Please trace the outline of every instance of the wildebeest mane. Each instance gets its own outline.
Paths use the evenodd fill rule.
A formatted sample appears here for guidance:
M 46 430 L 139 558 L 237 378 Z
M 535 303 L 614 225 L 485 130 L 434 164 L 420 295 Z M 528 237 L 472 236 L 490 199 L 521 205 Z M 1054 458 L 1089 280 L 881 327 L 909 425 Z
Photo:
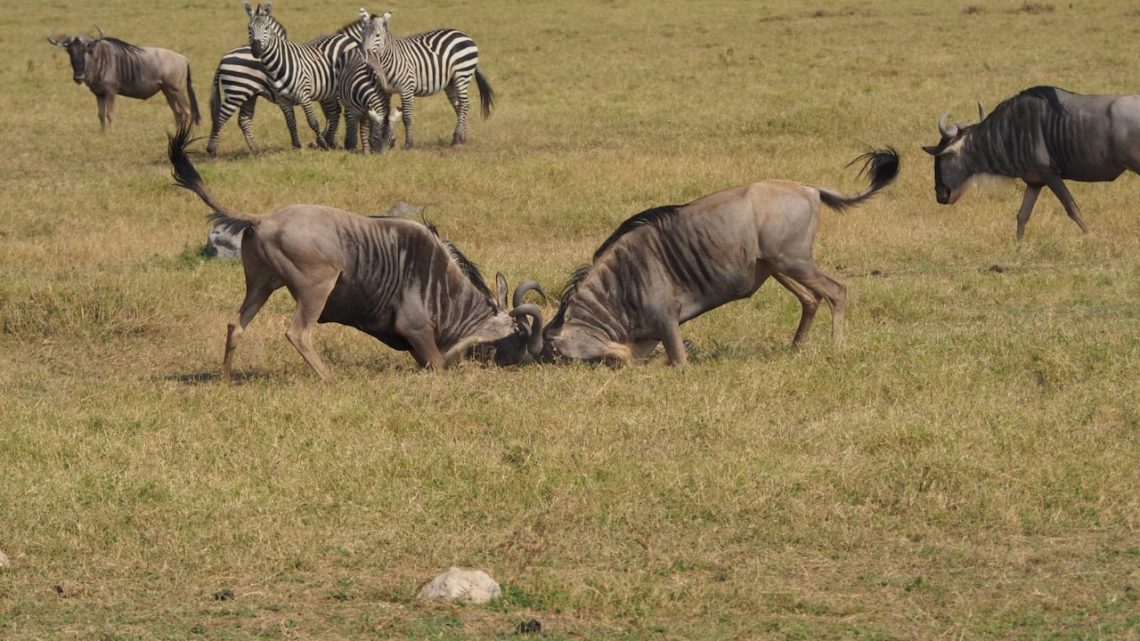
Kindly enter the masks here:
M 420 223 L 437 239 L 442 243 L 447 250 L 449 255 L 463 274 L 477 290 L 493 299 L 494 297 L 487 284 L 477 264 L 466 257 L 462 252 L 452 241 L 442 238 L 436 225 L 421 215 Z M 378 216 L 382 218 L 388 216 Z
M 114 46 L 121 51 L 125 53 L 138 53 L 142 52 L 142 48 L 115 37 L 111 37 L 107 36 L 102 38 L 101 41 Z
M 1051 86 L 1037 86 L 1024 90 L 1015 96 L 1012 100 L 1016 100 L 1020 98 L 1034 98 L 1043 99 L 1047 101 L 1052 109 L 1060 115 L 1064 115 L 1067 111 L 1060 101 L 1058 94 L 1059 88 Z
M 591 269 L 591 265 L 580 265 L 575 269 L 562 287 L 558 297 L 560 301 L 558 311 L 549 325 L 556 325 L 561 324 L 564 320 L 565 311 L 577 292 L 578 287 L 588 275 Z
M 593 255 L 594 262 L 622 237 L 641 226 L 659 226 L 665 220 L 672 218 L 677 213 L 678 205 L 666 205 L 645 210 L 630 217 L 621 223 L 618 227 L 602 244 Z

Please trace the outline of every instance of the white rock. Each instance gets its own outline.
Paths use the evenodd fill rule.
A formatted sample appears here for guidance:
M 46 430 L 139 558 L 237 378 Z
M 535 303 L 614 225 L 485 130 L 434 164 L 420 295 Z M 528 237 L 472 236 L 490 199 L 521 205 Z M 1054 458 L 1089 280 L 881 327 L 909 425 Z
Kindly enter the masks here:
M 9 558 L 5 555 L 3 551 L 0 551 L 0 568 L 5 568 L 10 566 L 10 562 Z
M 486 573 L 480 570 L 461 569 L 456 567 L 452 567 L 423 586 L 418 595 L 420 599 L 442 598 L 453 601 L 463 601 L 478 604 L 482 604 L 501 597 L 502 593 L 500 586 Z

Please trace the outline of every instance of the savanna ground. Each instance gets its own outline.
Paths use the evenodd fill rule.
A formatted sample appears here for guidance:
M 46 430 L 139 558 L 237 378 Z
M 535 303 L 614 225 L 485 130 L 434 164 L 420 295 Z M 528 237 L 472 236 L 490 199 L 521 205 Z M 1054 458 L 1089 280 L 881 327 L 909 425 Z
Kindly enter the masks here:
M 293 302 L 279 292 L 251 326 L 237 352 L 238 384 L 218 380 L 226 323 L 243 296 L 241 266 L 202 259 L 206 209 L 193 195 L 172 187 L 164 147 L 172 119 L 163 101 L 119 100 L 116 133 L 100 134 L 93 95 L 72 83 L 66 55 L 43 42 L 48 29 L 105 31 L 138 44 L 163 44 L 189 55 L 203 113 L 218 57 L 247 36 L 238 1 L 1 3 L 0 112 L 5 113 L 0 250 L 0 543 L 12 565 L 0 571 L 0 639 L 499 639 L 534 617 L 552 639 L 1140 639 L 1140 302 L 1140 177 L 1072 188 L 1092 232 L 1082 236 L 1049 193 L 1042 196 L 1023 243 L 1013 242 L 1019 188 L 1005 183 L 968 193 L 954 208 L 935 205 L 930 160 L 918 147 L 937 142 L 936 120 L 949 107 L 962 122 L 1027 86 L 1051 83 L 1089 94 L 1140 91 L 1140 13 L 1131 2 L 681 2 L 673 0 L 546 3 L 502 0 L 397 4 L 392 26 L 397 34 L 455 25 L 475 37 L 499 102 L 491 120 L 473 119 L 466 148 L 449 149 L 452 116 L 442 96 L 417 101 L 417 149 L 374 157 L 291 149 L 277 108 L 262 101 L 254 126 L 266 153 L 250 157 L 232 120 L 212 163 L 197 142 L 192 155 L 220 201 L 256 212 L 292 202 L 317 202 L 374 214 L 401 200 L 418 205 L 489 274 L 538 279 L 553 291 L 628 214 L 762 178 L 783 177 L 855 191 L 863 186 L 845 162 L 872 146 L 895 144 L 904 158 L 900 180 L 872 203 L 841 215 L 825 211 L 815 250 L 820 266 L 850 286 L 846 347 L 835 349 L 824 309 L 806 350 L 789 348 L 800 306 L 776 284 L 684 326 L 697 351 L 690 367 L 671 370 L 658 358 L 620 371 L 585 366 L 417 371 L 411 359 L 345 327 L 321 326 L 315 340 L 337 378 L 322 385 L 282 337 Z M 413 599 L 419 585 L 452 564 L 486 569 L 504 586 L 504 598 L 489 607 L 426 604 Z M 329 31 L 354 18 L 359 4 L 282 0 L 273 9 L 298 39 Z

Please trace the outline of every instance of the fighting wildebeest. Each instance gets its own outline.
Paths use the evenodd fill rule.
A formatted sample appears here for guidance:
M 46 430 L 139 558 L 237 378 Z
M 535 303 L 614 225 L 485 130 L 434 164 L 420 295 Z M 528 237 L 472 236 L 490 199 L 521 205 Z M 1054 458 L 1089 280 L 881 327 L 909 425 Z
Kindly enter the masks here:
M 952 204 L 957 201 L 972 176 L 991 175 L 1019 178 L 1027 184 L 1017 218 L 1016 238 L 1020 240 L 1042 187 L 1048 187 L 1063 205 L 1068 216 L 1086 233 L 1087 229 L 1076 204 L 1064 181 L 1097 182 L 1112 181 L 1126 170 L 1140 173 L 1140 95 L 1080 95 L 1055 87 L 1039 86 L 1025 90 L 1001 103 L 987 116 L 979 109 L 980 122 L 972 125 L 947 125 L 947 112 L 939 122 L 940 143 L 922 148 L 933 156 L 936 199 L 941 204 Z
M 725 303 L 751 296 L 771 276 L 801 300 L 802 315 L 792 343 L 799 347 L 805 340 L 821 298 L 831 305 L 834 341 L 840 345 L 847 288 L 819 271 L 812 260 L 812 243 L 818 225 L 821 202 L 836 211 L 859 204 L 891 183 L 899 171 L 899 155 L 891 147 L 858 157 L 871 186 L 856 195 L 842 195 L 826 189 L 783 180 L 767 180 L 714 193 L 687 204 L 652 208 L 625 220 L 595 253 L 591 264 L 578 269 L 564 291 L 557 314 L 543 331 L 541 361 L 568 359 L 603 362 L 615 367 L 633 359 L 645 359 L 660 341 L 670 364 L 685 365 L 687 358 L 679 325 Z
M 367 217 L 326 206 L 297 204 L 281 207 L 263 216 L 239 212 L 220 204 L 208 191 L 185 151 L 190 129 L 183 128 L 169 138 L 168 152 L 176 184 L 193 192 L 212 209 L 211 222 L 242 233 L 241 252 L 247 290 L 239 310 L 228 326 L 222 373 L 228 381 L 232 376 L 232 357 L 237 340 L 271 294 L 284 285 L 298 303 L 285 336 L 322 380 L 328 378 L 328 370 L 312 346 L 311 331 L 316 323 L 334 322 L 359 329 L 397 350 L 410 351 L 420 366 L 442 368 L 459 360 L 472 348 L 487 344 L 499 360 L 521 362 L 525 350 L 537 355 L 540 339 L 535 329 L 542 327 L 542 314 L 536 304 L 520 304 L 522 294 L 534 284 L 524 282 L 515 292 L 516 308 L 506 309 L 506 282 L 500 273 L 496 279 L 497 293 L 492 295 L 477 269 L 453 244 L 440 238 L 431 225 L 394 217 Z
M 138 46 L 104 35 L 102 30 L 96 27 L 100 34 L 96 39 L 83 36 L 55 38 L 49 33 L 47 39 L 49 43 L 64 49 L 68 52 L 76 84 L 85 83 L 97 98 L 99 120 L 104 131 L 113 125 L 115 99 L 116 95 L 145 100 L 161 91 L 173 112 L 176 124 L 181 127 L 199 123 L 200 117 L 196 97 L 192 86 L 190 65 L 186 57 L 174 51 L 158 47 Z

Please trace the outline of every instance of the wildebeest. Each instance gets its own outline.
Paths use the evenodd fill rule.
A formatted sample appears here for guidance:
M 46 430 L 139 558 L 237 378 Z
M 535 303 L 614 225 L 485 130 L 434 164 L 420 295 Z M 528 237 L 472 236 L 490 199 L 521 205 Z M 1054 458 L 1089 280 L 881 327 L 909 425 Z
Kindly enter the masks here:
M 189 61 L 182 54 L 163 48 L 134 45 L 119 39 L 105 36 L 97 26 L 99 33 L 97 38 L 82 36 L 65 36 L 59 39 L 47 36 L 48 43 L 67 50 L 73 71 L 73 78 L 76 84 L 85 83 L 96 97 L 101 128 L 105 130 L 113 125 L 115 95 L 145 100 L 161 91 L 173 112 L 176 124 L 181 127 L 199 123 L 200 115 L 195 94 L 192 85 Z
M 237 340 L 271 294 L 284 285 L 298 303 L 285 337 L 323 380 L 329 373 L 311 344 L 311 330 L 316 323 L 333 322 L 356 328 L 398 350 L 410 351 L 420 366 L 442 368 L 456 362 L 472 348 L 487 344 L 505 360 L 518 362 L 526 349 L 537 355 L 540 338 L 531 328 L 542 327 L 542 314 L 536 304 L 521 304 L 506 310 L 506 282 L 500 273 L 496 278 L 497 294 L 492 295 L 476 267 L 451 243 L 441 239 L 431 225 L 395 217 L 368 217 L 321 205 L 288 205 L 263 216 L 238 212 L 223 205 L 210 195 L 185 151 L 190 129 L 183 128 L 170 138 L 168 151 L 176 184 L 193 192 L 212 209 L 211 222 L 242 233 L 241 252 L 247 291 L 239 310 L 228 326 L 223 371 L 226 380 L 232 379 L 232 356 Z M 525 283 L 516 290 L 516 304 L 529 284 Z
M 893 182 L 899 170 L 899 155 L 889 147 L 859 157 L 871 186 L 856 195 L 843 195 L 822 188 L 781 180 L 767 180 L 707 195 L 688 204 L 652 208 L 625 220 L 595 253 L 591 264 L 578 269 L 563 293 L 557 314 L 543 331 L 542 360 L 569 359 L 602 362 L 615 366 L 647 357 L 660 341 L 670 364 L 685 365 L 687 358 L 679 325 L 725 303 L 750 296 L 771 276 L 800 299 L 803 313 L 792 343 L 799 347 L 805 340 L 821 298 L 828 302 L 832 311 L 834 340 L 840 345 L 847 288 L 819 271 L 812 260 L 812 243 L 818 225 L 820 202 L 837 211 L 860 203 Z
M 949 205 L 957 201 L 971 176 L 994 175 L 1023 179 L 1027 187 L 1018 213 L 1016 238 L 1020 240 L 1042 187 L 1047 187 L 1056 195 L 1070 218 L 1086 233 L 1087 228 L 1072 196 L 1064 183 L 1065 179 L 1087 182 L 1112 181 L 1126 170 L 1140 173 L 1140 95 L 1080 95 L 1056 87 L 1040 86 L 1025 90 L 1001 103 L 986 117 L 979 107 L 980 122 L 972 125 L 947 125 L 945 113 L 939 123 L 941 139 L 937 145 L 922 148 L 934 157 L 934 176 L 937 202 Z

